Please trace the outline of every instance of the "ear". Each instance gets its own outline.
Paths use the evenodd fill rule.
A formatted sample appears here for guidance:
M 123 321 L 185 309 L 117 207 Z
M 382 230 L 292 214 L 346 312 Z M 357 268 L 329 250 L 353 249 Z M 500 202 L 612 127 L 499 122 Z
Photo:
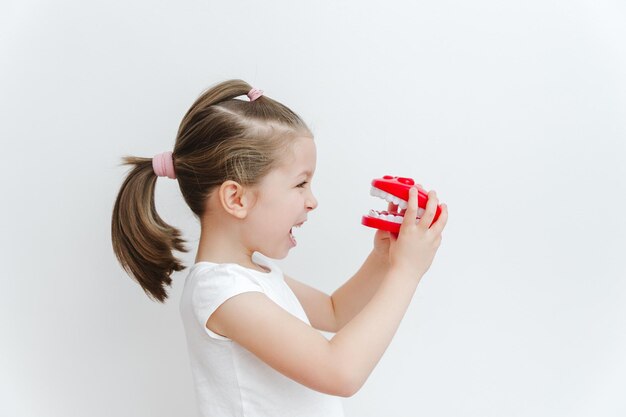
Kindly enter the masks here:
M 218 196 L 220 203 L 226 212 L 240 219 L 244 219 L 248 213 L 252 202 L 250 192 L 237 182 L 231 180 L 227 180 L 221 185 L 218 192 Z

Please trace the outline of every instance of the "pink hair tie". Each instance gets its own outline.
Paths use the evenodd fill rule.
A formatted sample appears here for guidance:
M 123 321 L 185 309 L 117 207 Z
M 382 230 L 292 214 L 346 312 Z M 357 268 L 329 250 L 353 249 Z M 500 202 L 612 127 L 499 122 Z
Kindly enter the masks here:
M 250 99 L 251 102 L 255 100 L 259 97 L 264 94 L 263 90 L 255 89 L 257 88 L 252 88 L 247 94 L 247 95 Z
M 171 150 L 157 155 L 153 156 L 152 163 L 153 169 L 156 175 L 160 177 L 166 176 L 172 179 L 176 179 L 176 174 L 175 176 L 172 154 Z

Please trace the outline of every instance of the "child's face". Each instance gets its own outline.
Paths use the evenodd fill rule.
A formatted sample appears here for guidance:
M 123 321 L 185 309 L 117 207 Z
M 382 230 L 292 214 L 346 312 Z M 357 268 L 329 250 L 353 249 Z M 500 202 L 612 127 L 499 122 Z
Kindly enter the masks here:
M 316 148 L 313 139 L 309 137 L 298 137 L 292 143 L 290 152 L 286 152 L 282 165 L 270 172 L 255 188 L 257 198 L 247 218 L 251 232 L 247 239 L 252 249 L 274 259 L 282 259 L 296 243 L 291 234 L 291 229 L 307 220 L 308 212 L 312 210 L 318 205 L 311 189 L 311 182 L 316 166 Z

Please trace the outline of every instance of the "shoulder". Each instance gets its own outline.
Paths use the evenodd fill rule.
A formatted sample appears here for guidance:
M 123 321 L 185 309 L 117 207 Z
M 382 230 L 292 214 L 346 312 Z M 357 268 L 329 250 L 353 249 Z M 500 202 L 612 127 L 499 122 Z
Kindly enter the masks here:
M 222 292 L 229 289 L 234 289 L 239 287 L 260 289 L 258 278 L 246 268 L 244 268 L 236 264 L 208 264 L 206 265 L 198 265 L 191 278 L 193 290 L 194 294 L 210 292 Z
M 248 277 L 244 269 L 235 264 L 225 264 L 199 263 L 193 266 L 189 277 L 195 287 L 212 288 L 218 288 L 222 286 L 229 285 L 238 281 L 243 277 Z
M 204 328 L 208 319 L 215 311 L 221 305 L 226 301 L 240 294 L 252 292 L 264 293 L 265 291 L 253 274 L 234 264 L 207 264 L 199 265 L 194 265 L 195 271 L 190 271 L 189 294 L 189 302 L 199 324 Z M 217 336 L 209 332 L 209 336 Z
M 205 264 L 201 265 L 195 264 L 196 269 L 190 278 L 191 303 L 195 306 L 205 306 L 209 305 L 214 308 L 225 300 L 239 293 L 251 291 L 264 292 L 263 288 L 254 274 L 250 273 L 247 269 L 235 264 Z

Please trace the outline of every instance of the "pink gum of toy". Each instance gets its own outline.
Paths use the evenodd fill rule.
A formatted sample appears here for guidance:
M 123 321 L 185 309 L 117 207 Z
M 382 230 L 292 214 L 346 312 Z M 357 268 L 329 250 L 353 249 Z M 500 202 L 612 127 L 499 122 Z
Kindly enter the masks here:
M 376 188 L 408 202 L 409 196 L 409 189 L 416 184 L 412 178 L 401 177 L 386 175 L 384 177 L 372 180 L 371 185 Z M 362 217 L 361 223 L 366 226 L 395 233 L 399 233 L 400 228 L 400 224 L 377 218 L 367 215 Z M 418 207 L 425 210 L 428 199 L 428 194 L 418 188 Z M 437 206 L 436 212 L 430 226 L 438 219 L 441 212 L 441 207 Z M 389 214 L 387 211 L 382 212 Z

